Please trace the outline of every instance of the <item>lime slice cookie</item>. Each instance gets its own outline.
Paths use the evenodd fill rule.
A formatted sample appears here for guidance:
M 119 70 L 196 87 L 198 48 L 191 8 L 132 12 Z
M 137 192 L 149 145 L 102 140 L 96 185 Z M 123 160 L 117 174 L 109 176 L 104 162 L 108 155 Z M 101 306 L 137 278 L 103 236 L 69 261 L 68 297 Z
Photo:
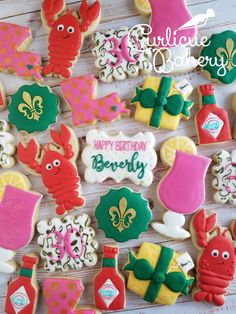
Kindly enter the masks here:
M 151 8 L 151 4 L 150 6 L 149 0 L 135 0 L 135 4 L 136 8 L 139 12 L 140 14 L 145 15 L 150 15 L 152 11 Z

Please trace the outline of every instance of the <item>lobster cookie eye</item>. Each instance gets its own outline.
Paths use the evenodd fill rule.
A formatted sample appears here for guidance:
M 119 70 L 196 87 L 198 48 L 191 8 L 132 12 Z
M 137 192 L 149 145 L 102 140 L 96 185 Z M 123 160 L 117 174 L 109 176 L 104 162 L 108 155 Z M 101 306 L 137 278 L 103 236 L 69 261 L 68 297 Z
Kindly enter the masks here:
M 64 29 L 64 25 L 63 24 L 59 24 L 57 27 L 58 32 L 59 31 L 63 31 Z
M 60 161 L 57 159 L 53 161 L 53 165 L 57 167 L 60 166 Z
M 225 259 L 229 259 L 230 255 L 228 251 L 224 251 L 222 254 L 222 257 Z
M 217 249 L 213 249 L 215 250 L 212 250 L 211 254 L 214 258 L 215 257 L 219 256 L 219 251 Z
M 48 170 L 51 170 L 52 168 L 52 166 L 49 162 L 46 166 L 47 171 Z
M 67 32 L 70 33 L 74 33 L 75 29 L 74 31 L 74 27 L 71 26 L 67 28 Z

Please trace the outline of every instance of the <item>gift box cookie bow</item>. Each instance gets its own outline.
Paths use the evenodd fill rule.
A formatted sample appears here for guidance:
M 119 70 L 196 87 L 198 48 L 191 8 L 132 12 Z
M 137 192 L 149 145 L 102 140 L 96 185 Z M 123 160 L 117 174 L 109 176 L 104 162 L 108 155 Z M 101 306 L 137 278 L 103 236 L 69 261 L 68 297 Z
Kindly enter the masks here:
M 129 257 L 130 263 L 125 266 L 124 270 L 133 271 L 134 277 L 139 280 L 145 281 L 150 279 L 150 283 L 143 299 L 151 303 L 154 303 L 157 297 L 163 283 L 169 289 L 174 292 L 183 294 L 187 296 L 189 291 L 188 292 L 189 285 L 190 287 L 195 279 L 187 279 L 183 272 L 167 272 L 174 253 L 174 250 L 162 246 L 160 256 L 156 265 L 155 270 L 148 260 L 144 259 L 137 259 L 130 251 Z
M 161 80 L 159 89 L 156 93 L 152 88 L 148 88 L 144 89 L 136 88 L 136 95 L 131 101 L 131 103 L 139 102 L 141 106 L 146 109 L 153 109 L 153 111 L 150 120 L 149 125 L 156 128 L 160 127 L 160 126 L 164 111 L 168 113 L 168 114 L 172 116 L 176 116 L 180 115 L 180 114 L 186 118 L 190 118 L 190 113 L 189 111 L 193 104 L 193 101 L 189 101 L 184 99 L 184 97 L 180 94 L 176 94 L 169 96 L 171 89 L 172 84 L 173 80 L 169 77 L 163 77 Z

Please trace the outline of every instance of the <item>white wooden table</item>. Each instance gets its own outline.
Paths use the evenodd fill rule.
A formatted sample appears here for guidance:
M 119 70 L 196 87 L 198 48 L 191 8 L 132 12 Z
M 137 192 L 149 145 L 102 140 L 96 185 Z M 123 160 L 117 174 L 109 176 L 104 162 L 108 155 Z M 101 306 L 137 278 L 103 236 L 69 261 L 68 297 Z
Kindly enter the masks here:
M 30 49 L 41 53 L 43 60 L 47 60 L 47 33 L 40 20 L 40 12 L 41 0 L 1 0 L 0 5 L 0 20 L 31 27 L 34 39 Z M 193 301 L 190 296 L 179 298 L 177 304 L 172 307 L 151 305 L 127 290 L 127 304 L 125 313 L 159 313 L 163 314 L 186 313 L 236 313 L 236 279 L 231 284 L 223 307 L 217 308 L 207 304 L 199 304 Z M 93 287 L 91 278 L 99 272 L 103 245 L 112 242 L 105 238 L 103 232 L 97 230 L 97 222 L 94 215 L 94 209 L 99 200 L 100 195 L 105 193 L 110 187 L 115 185 L 111 179 L 104 183 L 90 185 L 82 181 L 83 194 L 86 200 L 86 206 L 79 211 L 74 211 L 75 215 L 86 211 L 92 218 L 92 225 L 97 231 L 97 238 L 99 242 L 99 248 L 98 252 L 100 260 L 94 268 L 84 268 L 77 272 L 69 272 L 64 275 L 82 279 L 85 289 L 80 304 L 93 304 Z M 201 30 L 201 35 L 208 35 L 228 29 L 236 30 L 236 0 L 187 0 L 189 8 L 193 14 L 204 13 L 209 8 L 214 8 L 217 14 L 214 19 L 210 19 L 206 28 Z M 124 26 L 132 26 L 145 20 L 136 11 L 133 0 L 101 0 L 102 6 L 102 19 L 99 30 Z M 139 240 L 127 242 L 119 245 L 121 251 L 119 257 L 119 266 L 121 270 L 127 259 L 129 248 L 137 249 L 143 241 L 149 241 L 166 245 L 174 249 L 191 253 L 196 259 L 196 252 L 190 240 L 179 242 L 171 241 L 160 236 L 150 227 L 148 232 L 142 235 Z M 236 218 L 236 209 L 229 205 L 223 206 L 213 203 L 212 197 L 213 191 L 211 187 L 212 176 L 209 172 L 206 179 L 207 189 L 206 198 L 204 207 L 208 210 L 216 210 L 219 225 L 226 226 L 230 224 L 231 220 Z M 151 199 L 154 203 L 153 212 L 153 219 L 160 219 L 163 211 L 156 198 L 155 190 L 158 182 L 166 172 L 166 168 L 159 161 L 154 174 L 154 181 L 150 188 L 136 187 L 128 181 L 123 182 L 123 185 L 138 190 L 143 193 L 144 197 Z M 141 76 L 140 78 L 118 82 L 108 85 L 100 83 L 98 96 L 102 96 L 110 92 L 115 91 L 119 93 L 123 99 L 129 99 L 134 88 L 144 80 Z M 161 130 L 154 131 L 157 143 L 157 150 L 159 150 L 161 142 L 174 135 L 187 135 L 196 142 L 196 131 L 193 117 L 197 110 L 197 105 L 192 110 L 192 118 L 186 122 L 182 122 L 177 131 L 173 133 Z M 91 41 L 86 39 L 79 61 L 73 71 L 73 76 L 82 75 L 93 73 L 98 77 L 98 72 L 94 66 L 94 58 L 91 53 Z M 141 130 L 146 132 L 148 128 L 132 119 L 127 119 L 111 124 L 99 123 L 98 128 L 113 134 L 119 131 L 123 131 L 130 136 Z M 53 218 L 54 212 L 54 203 L 42 186 L 40 177 L 29 176 L 35 190 L 41 192 L 44 196 L 40 210 L 39 219 Z M 234 84 L 229 86 L 217 86 L 216 92 L 217 96 L 217 103 L 228 110 L 233 128 L 236 118 L 231 109 L 232 92 L 236 92 L 236 86 Z M 62 113 L 58 121 L 71 125 L 71 113 L 62 98 L 59 87 L 60 79 L 48 79 L 47 82 L 60 97 Z M 0 79 L 4 85 L 8 96 L 12 95 L 23 83 L 28 83 L 13 75 L 0 74 Z M 4 313 L 4 304 L 9 276 L 0 274 L 0 313 Z M 198 69 L 192 73 L 184 76 L 196 87 L 207 81 Z M 36 242 L 37 234 L 31 244 L 25 249 L 17 252 L 16 259 L 20 263 L 22 255 L 28 252 L 40 252 Z M 218 146 L 209 146 L 207 147 L 198 147 L 198 152 L 203 155 L 210 156 L 218 150 Z M 85 140 L 85 136 L 90 126 L 75 129 L 83 147 Z M 37 278 L 40 285 L 44 278 L 52 275 L 44 271 L 41 262 Z M 46 313 L 46 307 L 41 293 L 37 313 Z M 36 138 L 42 143 L 46 143 L 48 139 L 48 132 L 37 134 Z M 78 9 L 80 1 L 68 0 L 68 7 Z M 224 149 L 233 150 L 236 146 L 234 140 L 224 145 Z M 79 158 L 78 163 L 78 168 L 83 181 L 84 166 Z M 0 114 L 0 118 L 6 118 L 7 110 Z M 18 163 L 15 169 L 25 172 Z M 193 96 L 197 104 L 198 99 L 196 92 Z M 188 228 L 189 220 L 188 218 L 186 226 Z M 16 134 L 17 142 L 20 138 Z M 60 275 L 58 272 L 53 275 Z

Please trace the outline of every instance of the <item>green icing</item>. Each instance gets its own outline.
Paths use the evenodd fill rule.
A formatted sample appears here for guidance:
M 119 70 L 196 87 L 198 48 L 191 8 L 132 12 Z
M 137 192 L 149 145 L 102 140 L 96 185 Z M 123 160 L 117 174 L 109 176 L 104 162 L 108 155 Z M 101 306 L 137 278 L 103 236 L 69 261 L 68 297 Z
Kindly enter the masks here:
M 173 116 L 176 116 L 180 114 L 188 118 L 190 115 L 189 109 L 192 107 L 193 103 L 192 101 L 185 101 L 182 95 L 178 94 L 170 96 L 169 95 L 172 83 L 172 79 L 169 77 L 162 77 L 159 89 L 157 93 L 151 88 L 147 88 L 143 90 L 139 88 L 136 89 L 136 95 L 131 101 L 131 103 L 140 102 L 140 105 L 144 108 L 150 109 L 153 108 L 153 111 L 149 125 L 158 128 L 160 125 L 162 117 L 164 111 Z
M 102 265 L 103 267 L 114 268 L 115 268 L 116 264 L 116 262 L 114 258 L 103 258 Z
M 131 239 L 137 239 L 141 233 L 147 231 L 150 222 L 152 218 L 152 214 L 149 205 L 148 201 L 142 197 L 141 193 L 137 193 L 128 188 L 123 187 L 119 189 L 110 189 L 108 193 L 100 198 L 100 202 L 96 208 L 95 213 L 98 221 L 98 225 L 99 229 L 103 230 L 107 238 L 110 238 L 118 242 L 123 242 L 127 241 Z
M 9 113 L 8 118 L 11 123 L 15 125 L 18 131 L 22 131 L 23 130 L 29 133 L 40 131 L 44 131 L 48 129 L 50 125 L 56 122 L 57 117 L 60 113 L 59 106 L 59 100 L 56 94 L 53 93 L 47 86 L 43 86 L 37 83 L 31 85 L 25 85 L 20 88 L 11 98 L 9 106 Z
M 183 294 L 188 296 L 188 290 L 189 286 L 193 283 L 194 279 L 186 279 L 185 275 L 181 272 L 168 272 L 169 265 L 173 256 L 174 252 L 172 249 L 162 246 L 160 255 L 155 269 L 154 269 L 147 259 L 136 259 L 132 252 L 130 252 L 129 257 L 130 262 L 124 268 L 123 270 L 132 271 L 136 279 L 141 280 L 151 280 L 145 295 L 143 299 L 151 303 L 154 303 L 159 293 L 162 284 L 166 285 L 168 289 L 174 292 Z
M 221 33 L 212 35 L 206 44 L 206 45 L 210 45 L 203 48 L 201 53 L 201 57 L 207 58 L 211 58 L 212 62 L 204 62 L 206 63 L 202 68 L 209 73 L 212 79 L 216 79 L 225 84 L 229 84 L 233 83 L 236 79 L 236 32 L 228 30 Z M 222 59 L 224 64 L 222 67 Z
M 212 104 L 216 104 L 216 99 L 214 95 L 209 95 L 205 96 L 202 96 L 202 104 L 205 105 Z
M 30 269 L 25 268 L 21 268 L 20 271 L 20 276 L 31 278 L 33 273 L 34 272 Z

